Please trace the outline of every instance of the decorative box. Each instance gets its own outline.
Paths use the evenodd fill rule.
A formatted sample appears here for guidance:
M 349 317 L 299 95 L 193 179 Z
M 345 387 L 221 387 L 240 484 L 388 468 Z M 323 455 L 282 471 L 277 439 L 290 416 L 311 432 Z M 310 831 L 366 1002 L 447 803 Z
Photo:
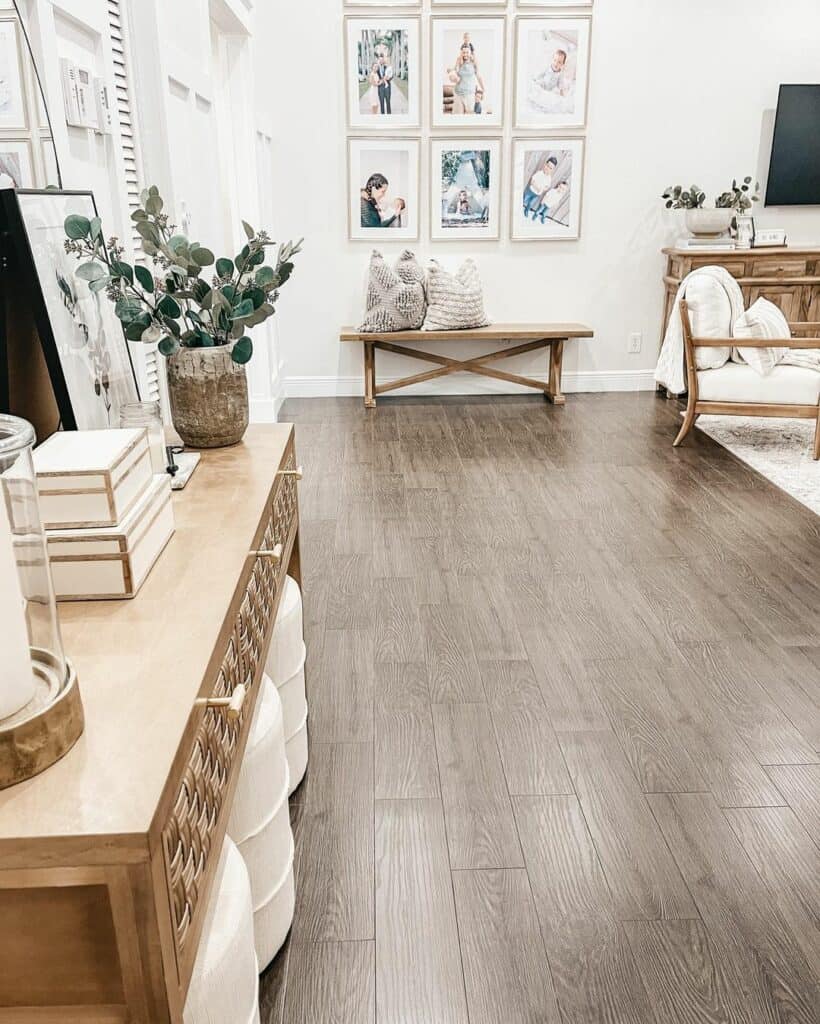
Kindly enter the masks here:
M 117 525 L 134 506 L 151 482 L 153 475 L 146 428 L 56 432 L 35 450 L 33 454 L 38 483 L 41 513 L 46 529 L 104 527 Z
M 169 475 L 155 475 L 148 488 L 118 526 L 99 528 L 48 530 L 47 544 L 56 596 L 58 600 L 83 600 L 134 597 L 174 531 L 174 523 Z

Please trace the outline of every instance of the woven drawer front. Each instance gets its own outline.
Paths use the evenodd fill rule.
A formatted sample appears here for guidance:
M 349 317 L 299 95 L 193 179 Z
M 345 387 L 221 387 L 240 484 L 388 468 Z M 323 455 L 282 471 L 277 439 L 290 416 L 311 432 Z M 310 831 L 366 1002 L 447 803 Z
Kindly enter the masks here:
M 298 501 L 298 487 L 296 478 L 292 476 L 282 476 L 273 500 L 272 518 L 273 542 L 280 543 L 286 547 L 291 531 L 295 526 Z M 290 448 L 281 468 L 293 471 L 296 467 L 294 451 Z
M 175 802 L 163 832 L 163 842 L 177 948 L 180 953 L 184 948 L 192 920 L 199 904 L 201 884 L 216 836 L 215 831 L 233 765 L 243 717 L 231 722 L 221 709 L 206 708 L 184 770 Z M 228 647 L 212 694 L 218 697 L 229 696 L 242 679 L 236 629 L 228 641 Z

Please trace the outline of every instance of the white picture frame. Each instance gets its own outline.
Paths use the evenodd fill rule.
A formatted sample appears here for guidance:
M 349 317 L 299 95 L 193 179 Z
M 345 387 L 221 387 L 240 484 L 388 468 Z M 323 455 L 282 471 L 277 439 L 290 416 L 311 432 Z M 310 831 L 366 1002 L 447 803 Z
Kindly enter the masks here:
M 472 131 L 502 127 L 505 107 L 505 83 L 506 17 L 487 14 L 462 17 L 458 15 L 433 15 L 430 20 L 430 71 L 431 125 L 435 128 L 467 127 Z M 465 62 L 468 70 L 472 65 L 474 70 L 464 95 L 458 95 L 463 75 L 458 74 L 462 45 L 470 58 Z M 454 108 L 457 104 L 471 108 L 458 113 Z M 477 87 L 470 91 L 469 84 Z
M 506 8 L 506 0 L 431 0 L 431 8 L 444 7 L 452 8 L 455 7 L 485 7 Z
M 343 0 L 343 8 L 348 9 L 376 7 L 381 8 L 395 7 L 402 8 L 421 8 L 422 4 L 422 0 Z
M 435 241 L 498 240 L 500 236 L 502 161 L 501 140 L 496 138 L 463 138 L 442 139 L 434 138 L 430 144 L 431 159 L 430 184 L 430 238 Z
M 35 188 L 31 144 L 26 140 L 12 140 L 0 138 L 0 188 L 14 187 L 18 189 L 23 188 L 31 189 Z
M 563 241 L 576 240 L 580 237 L 583 194 L 585 139 L 581 137 L 531 137 L 516 137 L 512 139 L 510 206 L 510 238 L 514 241 Z
M 421 192 L 420 188 L 421 144 L 419 138 L 393 138 L 375 136 L 371 137 L 353 137 L 348 139 L 348 236 L 351 241 L 383 242 L 388 241 L 402 242 L 417 241 L 419 237 Z M 366 200 L 363 194 L 374 175 L 385 179 L 386 185 L 379 184 L 370 190 L 372 199 Z M 365 222 L 375 215 L 371 206 L 379 207 L 378 214 L 385 226 L 376 226 Z M 396 204 L 400 199 L 405 204 L 400 211 Z
M 423 70 L 421 52 L 421 19 L 419 15 L 393 16 L 374 14 L 372 16 L 348 15 L 344 18 L 345 53 L 344 65 L 348 128 L 353 130 L 394 131 L 398 129 L 419 128 L 421 124 L 421 86 Z
M 24 92 L 20 42 L 17 21 L 12 17 L 0 17 L 0 129 L 17 130 L 27 128 L 26 105 Z
M 517 0 L 517 8 L 554 8 L 558 7 L 577 8 L 592 8 L 595 0 Z
M 587 113 L 592 19 L 590 15 L 549 16 L 520 16 L 516 18 L 514 55 L 514 124 L 516 129 L 548 131 L 585 128 Z

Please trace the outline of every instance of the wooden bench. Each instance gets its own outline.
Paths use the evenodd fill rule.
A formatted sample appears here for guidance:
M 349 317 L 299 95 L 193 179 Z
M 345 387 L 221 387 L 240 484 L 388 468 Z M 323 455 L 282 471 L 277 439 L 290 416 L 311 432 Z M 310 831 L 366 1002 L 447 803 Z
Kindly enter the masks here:
M 415 330 L 380 333 L 367 333 L 344 327 L 339 335 L 342 342 L 359 342 L 363 343 L 365 388 L 364 403 L 366 408 L 375 408 L 377 395 L 454 373 L 464 371 L 536 389 L 543 392 L 546 398 L 558 406 L 564 404 L 565 398 L 561 390 L 561 378 L 564 341 L 575 338 L 593 338 L 593 329 L 579 323 L 501 323 L 482 328 L 462 331 L 421 331 Z M 517 343 L 511 347 L 463 360 L 406 347 L 406 343 L 415 343 L 424 340 L 437 342 L 467 340 Z M 387 351 L 437 364 L 438 368 L 376 385 L 375 349 Z M 486 363 L 526 353 L 541 348 L 549 348 L 548 378 L 546 382 L 488 367 Z

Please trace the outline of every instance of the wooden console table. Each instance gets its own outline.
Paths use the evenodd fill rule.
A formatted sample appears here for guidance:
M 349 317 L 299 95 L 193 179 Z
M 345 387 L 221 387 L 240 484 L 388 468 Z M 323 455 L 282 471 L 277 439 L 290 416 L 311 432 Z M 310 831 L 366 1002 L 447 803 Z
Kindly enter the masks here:
M 525 386 L 542 391 L 547 399 L 558 405 L 566 403 L 561 388 L 561 378 L 564 342 L 573 338 L 590 338 L 594 336 L 591 328 L 577 323 L 530 324 L 502 324 L 462 331 L 404 331 L 380 333 L 359 332 L 352 328 L 343 328 L 340 334 L 341 342 L 359 342 L 363 343 L 365 389 L 364 402 L 366 408 L 375 408 L 377 395 L 454 373 L 464 371 Z M 408 347 L 405 343 L 424 341 L 468 341 L 517 342 L 514 346 L 464 360 L 460 360 Z M 376 348 L 436 364 L 440 368 L 408 376 L 382 385 L 376 384 Z M 485 363 L 529 352 L 542 348 L 550 348 L 548 378 L 546 382 L 488 367 Z
M 680 283 L 693 270 L 706 266 L 721 266 L 737 279 L 742 290 L 746 308 L 759 297 L 764 297 L 781 307 L 789 322 L 820 322 L 820 246 L 810 247 L 776 247 L 744 250 L 740 249 L 723 251 L 669 248 L 661 250 L 666 257 L 666 269 L 664 277 L 665 305 L 661 336 L 661 345 Z
M 76 668 L 85 708 L 86 730 L 73 749 L 45 773 L 0 794 L 0 1024 L 35 1021 L 39 1024 L 179 1024 L 228 819 L 270 637 L 286 572 L 299 579 L 298 500 L 292 425 L 252 426 L 240 446 L 202 453 L 202 462 L 186 489 L 173 497 L 177 530 L 137 597 L 131 601 L 66 603 L 59 607 L 65 648 Z M 240 684 L 247 692 L 237 720 L 203 700 L 241 694 Z

